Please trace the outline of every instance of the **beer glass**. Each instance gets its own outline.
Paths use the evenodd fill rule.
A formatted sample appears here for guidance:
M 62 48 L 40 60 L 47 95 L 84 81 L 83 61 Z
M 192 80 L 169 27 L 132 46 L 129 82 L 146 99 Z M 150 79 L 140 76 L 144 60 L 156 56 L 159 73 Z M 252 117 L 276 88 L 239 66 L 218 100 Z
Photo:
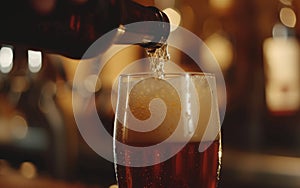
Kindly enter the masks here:
M 152 73 L 138 73 L 134 74 L 120 75 L 118 82 L 118 93 L 114 127 L 114 139 L 113 143 L 114 151 L 114 157 L 116 176 L 119 188 L 212 188 L 217 187 L 219 176 L 221 160 L 221 149 L 220 120 L 217 100 L 215 75 L 206 73 L 190 72 L 186 73 L 165 73 L 162 77 L 158 78 Z

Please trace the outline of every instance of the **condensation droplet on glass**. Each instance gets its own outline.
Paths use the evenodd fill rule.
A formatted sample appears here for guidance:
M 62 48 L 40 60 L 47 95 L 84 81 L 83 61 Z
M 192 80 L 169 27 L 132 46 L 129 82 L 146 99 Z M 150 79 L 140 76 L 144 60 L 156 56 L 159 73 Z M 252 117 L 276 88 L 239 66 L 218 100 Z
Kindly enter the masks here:
M 185 116 L 188 121 L 191 119 L 191 114 L 189 112 L 185 112 Z

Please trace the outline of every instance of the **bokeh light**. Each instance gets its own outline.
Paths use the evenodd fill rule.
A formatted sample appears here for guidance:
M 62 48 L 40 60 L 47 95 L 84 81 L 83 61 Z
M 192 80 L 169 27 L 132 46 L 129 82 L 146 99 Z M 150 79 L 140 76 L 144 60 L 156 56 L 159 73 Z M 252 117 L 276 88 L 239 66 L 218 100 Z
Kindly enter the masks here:
M 9 73 L 11 70 L 13 66 L 13 49 L 10 47 L 2 47 L 0 50 L 0 69 L 2 73 Z

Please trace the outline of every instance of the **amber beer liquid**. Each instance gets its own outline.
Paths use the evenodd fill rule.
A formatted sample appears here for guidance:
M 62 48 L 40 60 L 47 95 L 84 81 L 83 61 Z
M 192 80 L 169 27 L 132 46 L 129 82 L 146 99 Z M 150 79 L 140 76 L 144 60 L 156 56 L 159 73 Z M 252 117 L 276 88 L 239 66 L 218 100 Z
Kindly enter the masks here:
M 220 141 L 216 139 L 213 143 L 209 142 L 206 144 L 212 144 L 205 151 L 200 153 L 198 150 L 199 142 L 191 142 L 185 145 L 185 147 L 178 153 L 167 161 L 152 166 L 140 167 L 134 167 L 117 165 L 117 173 L 119 188 L 191 188 L 217 188 L 220 165 L 219 153 L 220 147 Z M 131 153 L 131 155 L 138 155 L 145 160 L 152 160 L 152 156 L 157 156 L 160 151 L 156 151 L 155 155 L 148 153 Z M 172 150 L 172 148 L 176 148 L 176 143 L 169 143 L 161 150 Z
M 125 76 L 119 80 L 119 95 L 115 121 L 114 138 L 114 157 L 116 174 L 119 188 L 217 188 L 221 162 L 221 147 L 220 124 L 215 92 L 215 83 L 212 76 L 206 77 L 198 73 L 188 74 L 170 74 L 164 74 L 163 79 L 150 77 L 146 75 Z M 149 126 L 153 129 L 144 129 L 138 130 L 135 128 L 148 128 Z

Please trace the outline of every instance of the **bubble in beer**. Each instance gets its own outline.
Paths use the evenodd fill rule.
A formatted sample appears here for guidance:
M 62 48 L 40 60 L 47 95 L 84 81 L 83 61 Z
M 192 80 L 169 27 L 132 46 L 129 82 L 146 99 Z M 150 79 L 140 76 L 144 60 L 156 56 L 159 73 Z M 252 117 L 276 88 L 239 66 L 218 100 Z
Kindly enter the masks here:
M 139 120 L 143 121 L 147 121 L 148 123 L 142 125 L 145 126 L 158 127 L 148 132 L 140 132 L 129 130 L 131 134 L 128 138 L 134 140 L 140 140 L 158 143 L 169 137 L 176 129 L 180 119 L 181 113 L 181 106 L 180 97 L 176 89 L 166 80 L 160 79 L 154 77 L 150 77 L 140 81 L 131 89 L 128 102 L 132 115 Z M 162 116 L 160 115 L 165 114 L 161 123 L 159 122 L 157 117 Z M 161 102 L 156 102 L 156 105 L 151 105 L 155 100 L 159 100 Z M 130 125 L 129 121 L 127 125 Z

